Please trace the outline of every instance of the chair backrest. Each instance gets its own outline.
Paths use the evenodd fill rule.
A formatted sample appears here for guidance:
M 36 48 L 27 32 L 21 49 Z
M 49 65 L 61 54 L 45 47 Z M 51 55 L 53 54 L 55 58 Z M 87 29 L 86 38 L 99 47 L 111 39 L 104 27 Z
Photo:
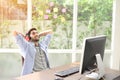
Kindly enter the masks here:
M 24 57 L 22 55 L 22 66 L 24 63 Z

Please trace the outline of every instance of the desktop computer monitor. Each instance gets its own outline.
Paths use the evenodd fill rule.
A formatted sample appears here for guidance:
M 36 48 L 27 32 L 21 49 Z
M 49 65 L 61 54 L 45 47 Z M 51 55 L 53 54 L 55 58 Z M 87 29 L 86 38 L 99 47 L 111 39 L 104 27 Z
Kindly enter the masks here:
M 92 72 L 90 71 L 97 68 L 99 69 L 98 74 L 99 74 L 98 77 L 96 75 L 97 79 L 100 79 L 103 75 L 104 77 L 105 72 L 104 70 L 104 66 L 102 62 L 102 61 L 104 54 L 105 44 L 106 40 L 106 36 L 97 36 L 95 37 L 87 38 L 85 39 L 83 45 L 84 43 L 83 48 L 83 52 L 80 64 L 80 66 L 72 67 L 74 68 L 69 68 L 69 69 L 58 72 L 55 73 L 55 75 L 62 77 L 67 76 L 71 74 L 75 73 L 79 71 L 79 73 L 83 74 L 85 71 L 89 71 Z M 90 75 L 85 75 L 88 77 L 90 77 Z M 102 56 L 102 60 L 101 58 Z
M 106 36 L 102 35 L 104 36 L 99 36 L 88 38 L 85 39 L 83 45 L 83 51 L 81 60 L 80 65 L 80 69 L 79 71 L 82 75 L 85 71 L 89 71 L 93 69 L 97 68 L 96 54 L 100 54 L 100 55 L 103 61 L 103 59 L 105 46 L 106 40 Z

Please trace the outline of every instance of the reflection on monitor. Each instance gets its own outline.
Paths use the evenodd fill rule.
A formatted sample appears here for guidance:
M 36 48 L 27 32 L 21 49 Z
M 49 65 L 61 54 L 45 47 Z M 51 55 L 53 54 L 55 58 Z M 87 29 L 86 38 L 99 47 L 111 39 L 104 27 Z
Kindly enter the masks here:
M 81 60 L 80 65 L 80 69 L 79 71 L 82 75 L 85 71 L 89 71 L 93 69 L 97 68 L 96 57 L 95 55 L 98 54 L 100 54 L 102 59 L 103 59 L 105 46 L 106 38 L 106 36 L 102 35 L 104 36 L 99 36 L 88 38 L 85 39 L 83 45 L 83 51 Z

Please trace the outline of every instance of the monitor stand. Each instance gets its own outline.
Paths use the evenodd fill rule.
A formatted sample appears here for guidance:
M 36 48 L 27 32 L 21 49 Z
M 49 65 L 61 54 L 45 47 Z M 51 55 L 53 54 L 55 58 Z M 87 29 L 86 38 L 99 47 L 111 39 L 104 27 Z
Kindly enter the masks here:
M 98 69 L 98 79 L 102 78 L 105 74 L 105 71 L 103 62 L 101 57 L 100 54 L 96 54 L 97 65 Z
M 97 72 L 93 72 L 89 74 L 88 74 L 85 76 L 93 79 L 98 79 L 102 78 L 105 74 L 105 72 L 103 62 L 101 57 L 100 54 L 96 54 L 97 65 L 98 71 Z

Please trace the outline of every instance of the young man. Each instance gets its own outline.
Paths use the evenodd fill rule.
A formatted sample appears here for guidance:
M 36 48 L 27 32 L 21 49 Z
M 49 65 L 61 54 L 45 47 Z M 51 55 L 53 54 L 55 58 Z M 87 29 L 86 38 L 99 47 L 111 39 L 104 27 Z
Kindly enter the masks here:
M 22 75 L 30 74 L 30 73 L 39 71 L 49 68 L 49 64 L 47 55 L 47 51 L 48 47 L 51 37 L 52 30 L 48 30 L 41 33 L 40 34 L 38 33 L 36 28 L 31 28 L 28 32 L 27 34 L 29 39 L 29 41 L 27 41 L 24 37 L 24 36 L 19 33 L 15 31 L 14 31 L 13 35 L 14 34 L 16 42 L 18 45 L 21 51 L 21 54 L 24 58 L 24 62 L 22 71 Z M 39 43 L 39 39 L 41 36 L 45 36 L 45 38 L 40 42 Z

